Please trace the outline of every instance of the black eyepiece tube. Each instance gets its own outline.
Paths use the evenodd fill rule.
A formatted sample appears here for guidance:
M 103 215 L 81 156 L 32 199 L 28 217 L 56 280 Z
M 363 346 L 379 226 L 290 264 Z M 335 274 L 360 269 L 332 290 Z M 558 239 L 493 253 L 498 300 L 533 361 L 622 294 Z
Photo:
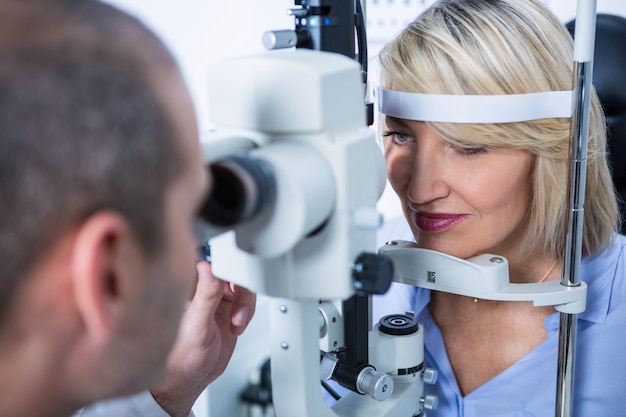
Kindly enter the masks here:
M 200 212 L 200 218 L 210 224 L 222 227 L 232 227 L 254 218 L 266 207 L 272 205 L 275 199 L 276 191 L 276 181 L 271 167 L 266 161 L 246 155 L 234 155 L 210 165 L 213 187 Z

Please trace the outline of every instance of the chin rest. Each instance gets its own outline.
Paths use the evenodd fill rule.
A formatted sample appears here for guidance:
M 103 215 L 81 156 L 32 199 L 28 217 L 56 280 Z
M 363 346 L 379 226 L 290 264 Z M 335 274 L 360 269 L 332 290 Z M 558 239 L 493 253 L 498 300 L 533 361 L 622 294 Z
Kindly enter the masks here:
M 609 161 L 616 190 L 621 198 L 620 207 L 622 222 L 622 234 L 626 233 L 626 109 L 626 18 L 617 15 L 597 14 L 596 33 L 593 72 L 593 82 L 606 116 L 608 139 Z M 571 34 L 574 34 L 575 21 L 570 21 L 565 25 Z

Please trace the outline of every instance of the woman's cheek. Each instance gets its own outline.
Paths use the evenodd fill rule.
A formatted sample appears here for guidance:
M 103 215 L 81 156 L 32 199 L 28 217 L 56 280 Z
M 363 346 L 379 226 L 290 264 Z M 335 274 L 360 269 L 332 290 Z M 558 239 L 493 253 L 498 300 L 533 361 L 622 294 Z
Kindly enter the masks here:
M 387 149 L 386 152 L 387 176 L 392 187 L 398 194 L 407 188 L 412 175 L 413 159 L 412 153 L 404 150 L 394 149 Z

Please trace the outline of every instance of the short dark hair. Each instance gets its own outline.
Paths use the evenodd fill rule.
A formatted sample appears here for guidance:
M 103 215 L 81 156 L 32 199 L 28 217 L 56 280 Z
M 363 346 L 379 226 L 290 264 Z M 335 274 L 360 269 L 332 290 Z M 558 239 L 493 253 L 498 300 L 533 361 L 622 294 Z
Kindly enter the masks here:
M 180 173 L 184 162 L 169 115 L 155 93 L 157 87 L 150 73 L 153 65 L 175 67 L 175 62 L 157 38 L 135 19 L 110 6 L 94 0 L 3 0 L 0 9 L 0 304 L 0 320 L 5 315 L 13 293 L 37 260 L 64 231 L 80 223 L 99 210 L 114 210 L 125 216 L 138 240 L 148 255 L 157 252 L 163 244 L 163 220 L 166 189 Z

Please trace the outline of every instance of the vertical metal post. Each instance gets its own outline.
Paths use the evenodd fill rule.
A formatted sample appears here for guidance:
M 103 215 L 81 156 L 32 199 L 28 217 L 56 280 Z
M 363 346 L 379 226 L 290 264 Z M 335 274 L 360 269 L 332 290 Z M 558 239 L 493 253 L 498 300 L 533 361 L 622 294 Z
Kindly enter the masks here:
M 578 0 L 575 33 L 574 60 L 574 113 L 572 122 L 570 154 L 569 193 L 568 199 L 569 207 L 567 219 L 568 224 L 561 282 L 564 286 L 580 286 L 579 276 L 582 253 L 582 245 L 587 158 L 592 80 L 593 57 L 595 38 L 596 12 L 596 0 Z M 572 417 L 575 360 L 577 329 L 577 314 L 561 313 L 559 327 L 559 345 L 557 371 L 557 394 L 556 417 Z

